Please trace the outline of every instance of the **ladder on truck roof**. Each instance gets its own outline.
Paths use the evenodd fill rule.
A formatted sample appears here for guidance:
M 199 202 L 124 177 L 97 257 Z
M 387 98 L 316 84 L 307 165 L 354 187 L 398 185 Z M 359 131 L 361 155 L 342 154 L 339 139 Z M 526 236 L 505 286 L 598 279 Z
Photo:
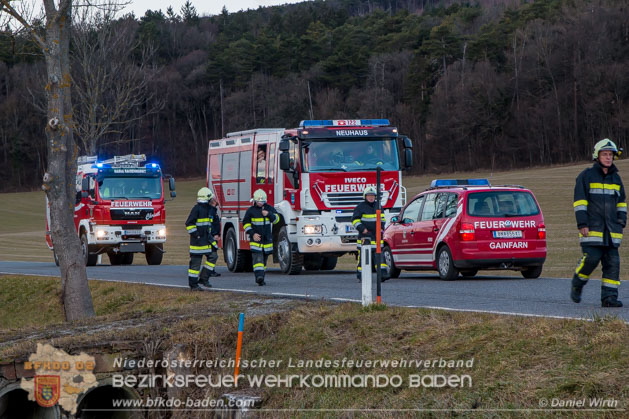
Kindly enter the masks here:
M 92 163 L 97 163 L 108 164 L 114 166 L 125 166 L 138 167 L 140 162 L 145 162 L 146 158 L 145 154 L 141 154 L 137 155 L 133 154 L 121 156 L 116 156 L 110 159 L 99 161 L 97 156 L 80 156 L 77 161 L 78 165 Z

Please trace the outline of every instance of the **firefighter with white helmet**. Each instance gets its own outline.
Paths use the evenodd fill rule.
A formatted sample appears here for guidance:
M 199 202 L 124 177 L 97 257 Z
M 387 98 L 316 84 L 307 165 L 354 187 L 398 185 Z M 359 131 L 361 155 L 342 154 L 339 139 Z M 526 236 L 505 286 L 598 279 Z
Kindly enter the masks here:
M 256 283 L 260 286 L 265 285 L 265 275 L 267 258 L 273 251 L 273 225 L 278 224 L 280 220 L 280 216 L 277 212 L 275 208 L 267 203 L 267 195 L 261 188 L 254 192 L 252 201 L 253 205 L 247 210 L 243 219 L 243 229 L 250 239 L 250 246 L 252 258 L 253 268 Z
M 620 261 L 618 249 L 621 243 L 623 232 L 627 219 L 627 206 L 624 187 L 617 168 L 612 162 L 621 153 L 615 143 L 609 139 L 603 139 L 594 146 L 593 157 L 594 165 L 580 173 L 576 180 L 573 203 L 583 256 L 572 279 L 571 298 L 576 304 L 581 301 L 582 290 L 599 261 L 602 263 L 601 297 L 602 307 L 622 307 L 622 302 L 618 300 L 618 296 Z
M 357 244 L 358 256 L 357 273 L 357 277 L 360 282 L 361 279 L 361 263 L 360 254 L 363 247 L 368 246 L 374 251 L 376 243 L 377 214 L 376 213 L 376 199 L 377 191 L 374 186 L 367 186 L 364 190 L 363 195 L 364 201 L 357 205 L 352 216 L 352 224 L 359 233 Z M 388 279 L 388 267 L 386 263 L 381 263 L 382 277 L 383 281 Z M 386 221 L 384 213 L 381 213 L 381 231 L 384 231 L 385 221 Z M 372 259 L 375 264 L 375 258 Z M 372 255 L 375 253 L 372 250 Z
M 190 258 L 188 274 L 189 285 L 192 290 L 197 291 L 210 288 L 209 277 L 221 275 L 215 271 L 216 263 L 218 256 L 218 246 L 217 241 L 220 237 L 220 232 L 221 226 L 216 207 L 209 205 L 214 196 L 213 192 L 206 186 L 198 190 L 197 199 L 197 203 L 192 209 L 186 221 L 186 227 L 190 237 Z M 206 256 L 206 263 L 201 267 L 203 256 Z

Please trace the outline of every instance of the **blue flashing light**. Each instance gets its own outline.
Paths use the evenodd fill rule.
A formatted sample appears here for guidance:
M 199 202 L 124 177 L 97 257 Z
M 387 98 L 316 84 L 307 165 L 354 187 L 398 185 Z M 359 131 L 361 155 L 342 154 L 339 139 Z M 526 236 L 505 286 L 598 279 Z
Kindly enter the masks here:
M 103 168 L 103 163 L 97 163 L 96 166 L 98 168 Z
M 460 186 L 490 186 L 490 183 L 488 179 L 436 179 L 431 182 L 430 187 L 434 188 L 437 187 Z
M 360 120 L 302 120 L 298 126 L 305 128 L 310 127 L 342 127 L 365 126 L 389 126 L 390 124 L 389 119 L 362 119 Z
M 156 168 L 157 166 L 157 164 L 153 163 L 151 165 L 152 168 Z

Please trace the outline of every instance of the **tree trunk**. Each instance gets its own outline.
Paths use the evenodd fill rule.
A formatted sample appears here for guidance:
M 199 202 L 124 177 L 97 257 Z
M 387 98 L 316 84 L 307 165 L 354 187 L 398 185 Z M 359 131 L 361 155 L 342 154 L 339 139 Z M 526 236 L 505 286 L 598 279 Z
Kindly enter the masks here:
M 66 321 L 73 321 L 93 316 L 94 312 L 90 291 L 88 286 L 85 263 L 83 258 L 79 239 L 74 224 L 74 203 L 76 191 L 75 183 L 77 148 L 74 142 L 71 97 L 71 85 L 69 55 L 69 45 L 71 18 L 71 7 L 67 7 L 61 16 L 47 14 L 46 39 L 47 48 L 44 52 L 47 69 L 47 81 L 46 90 L 48 97 L 48 107 L 47 112 L 48 122 L 45 130 L 47 139 L 48 167 L 43 180 L 43 186 L 50 204 L 51 228 L 51 236 L 60 264 L 62 287 L 61 297 Z

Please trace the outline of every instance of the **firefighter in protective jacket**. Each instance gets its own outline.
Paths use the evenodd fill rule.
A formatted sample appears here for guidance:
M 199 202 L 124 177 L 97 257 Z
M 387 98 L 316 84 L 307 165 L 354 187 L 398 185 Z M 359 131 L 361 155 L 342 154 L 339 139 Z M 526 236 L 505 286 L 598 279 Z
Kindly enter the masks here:
M 372 186 L 368 186 L 363 193 L 364 201 L 357 205 L 352 216 L 352 224 L 359 233 L 357 245 L 358 254 L 357 275 L 358 280 L 361 281 L 361 249 L 367 246 L 375 251 L 376 241 L 376 224 L 377 220 L 376 207 L 376 188 Z M 388 279 L 388 268 L 387 264 L 381 261 L 382 281 Z M 385 220 L 385 216 L 381 212 L 381 231 L 384 232 Z M 375 252 L 372 250 L 372 260 L 375 265 Z M 381 237 L 381 245 L 384 243 Z
M 595 145 L 593 155 L 594 165 L 580 173 L 577 178 L 574 193 L 574 207 L 583 257 L 575 272 L 572 280 L 571 299 L 577 303 L 581 301 L 582 290 L 599 261 L 602 263 L 601 298 L 603 307 L 622 307 L 622 302 L 618 300 L 618 295 L 620 262 L 618 248 L 621 243 L 623 232 L 627 219 L 627 205 L 625 201 L 625 191 L 617 168 L 613 163 L 614 158 L 620 154 L 614 142 L 606 138 Z
M 256 282 L 260 287 L 266 284 L 264 280 L 268 255 L 272 254 L 273 250 L 273 242 L 272 225 L 276 224 L 280 221 L 280 217 L 275 208 L 267 204 L 267 195 L 263 190 L 259 189 L 254 192 L 252 201 L 253 205 L 247 210 L 243 219 L 243 229 L 250 239 L 250 245 L 253 267 Z
M 218 258 L 218 246 L 217 241 L 220 237 L 220 219 L 217 213 L 216 207 L 212 206 L 209 202 L 213 197 L 213 193 L 209 188 L 203 187 L 198 192 L 197 199 L 197 203 L 192 209 L 186 221 L 186 227 L 190 237 L 190 249 L 189 247 L 190 258 L 188 274 L 189 285 L 191 289 L 196 291 L 201 290 L 205 287 L 211 287 L 209 280 L 209 276 L 221 276 L 215 270 L 216 262 Z M 200 267 L 204 256 L 206 257 L 206 261 L 202 268 Z

